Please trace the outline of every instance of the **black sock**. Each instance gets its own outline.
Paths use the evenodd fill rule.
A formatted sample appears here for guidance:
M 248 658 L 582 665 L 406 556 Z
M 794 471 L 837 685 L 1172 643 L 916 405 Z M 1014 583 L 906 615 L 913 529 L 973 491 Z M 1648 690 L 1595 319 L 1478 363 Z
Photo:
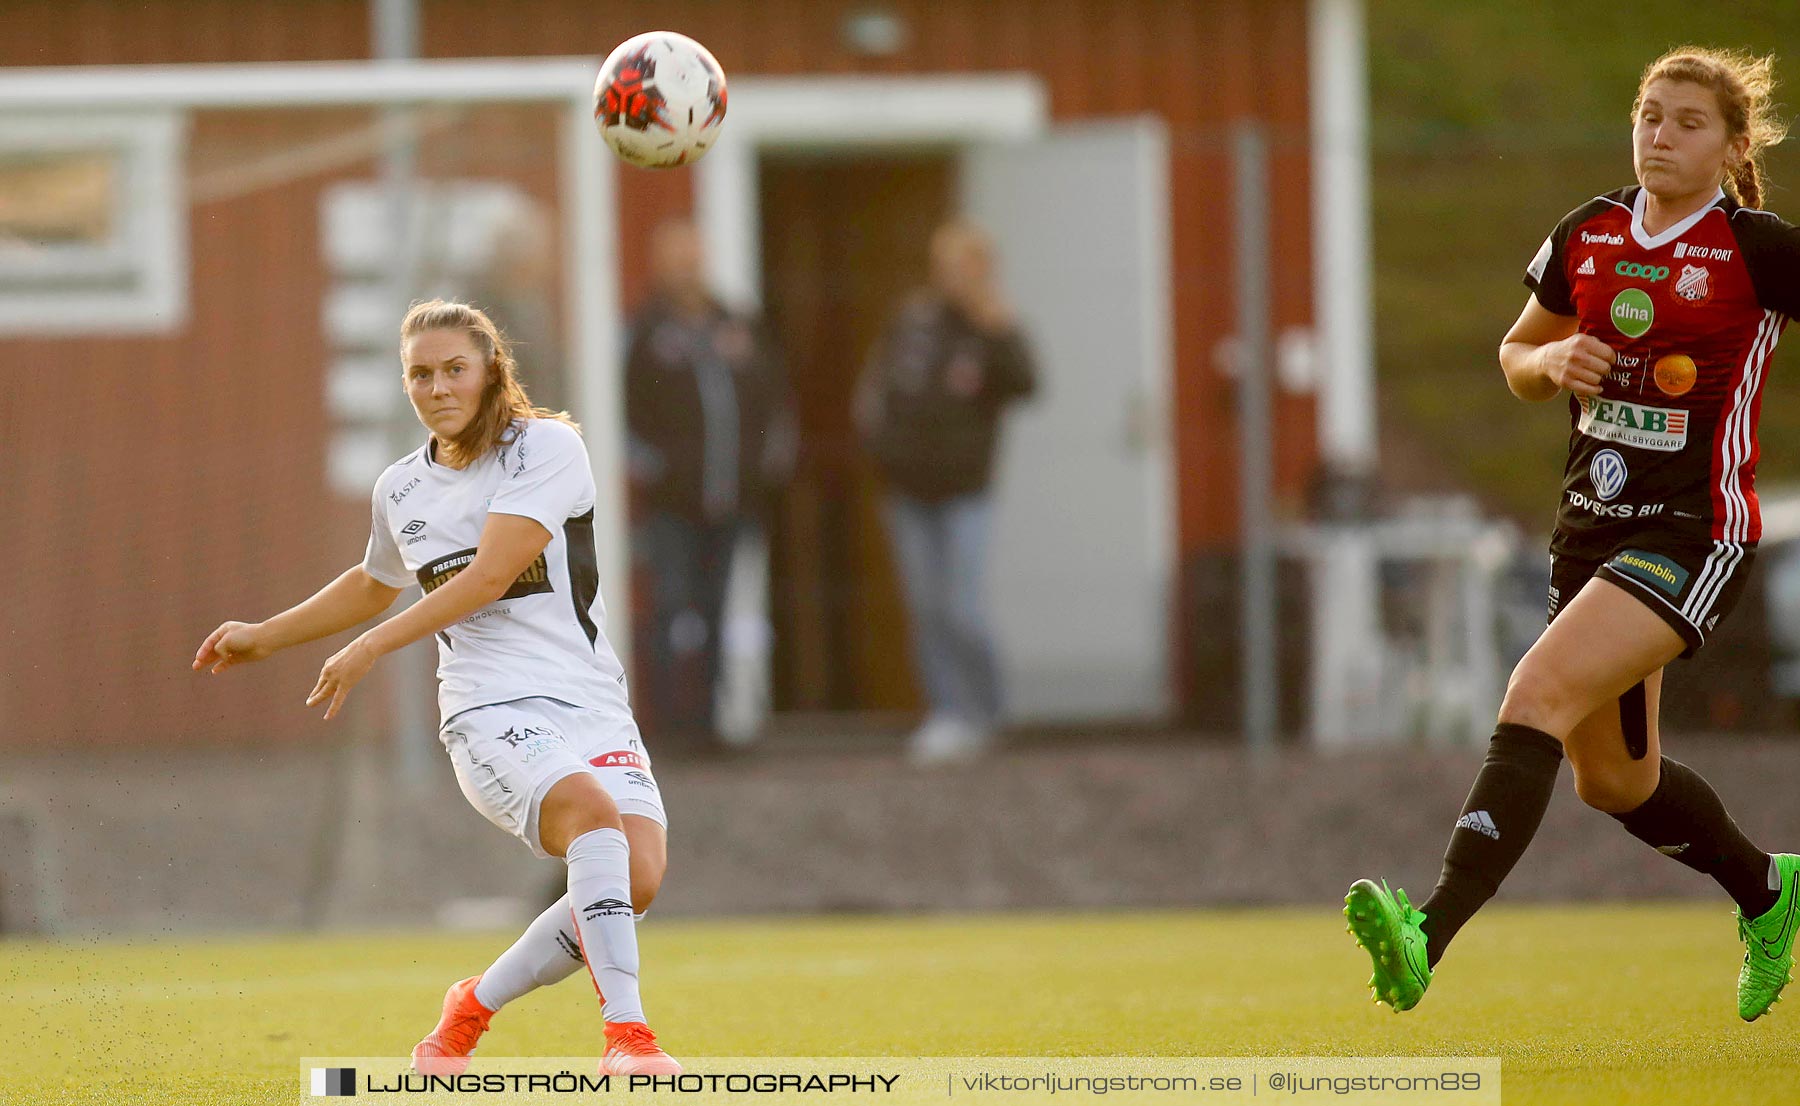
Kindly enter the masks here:
M 1491 898 L 1535 835 L 1551 797 L 1562 758 L 1561 742 L 1548 734 L 1527 726 L 1500 722 L 1453 832 L 1436 889 L 1419 908 L 1427 916 L 1421 927 L 1426 936 L 1428 961 L 1434 967 L 1458 930 Z
M 1712 877 L 1726 890 L 1747 917 L 1754 919 L 1772 907 L 1779 893 L 1766 886 L 1770 857 L 1745 838 L 1712 787 L 1692 768 L 1663 756 L 1659 783 L 1649 799 L 1630 812 L 1612 815 L 1629 833 L 1688 867 Z

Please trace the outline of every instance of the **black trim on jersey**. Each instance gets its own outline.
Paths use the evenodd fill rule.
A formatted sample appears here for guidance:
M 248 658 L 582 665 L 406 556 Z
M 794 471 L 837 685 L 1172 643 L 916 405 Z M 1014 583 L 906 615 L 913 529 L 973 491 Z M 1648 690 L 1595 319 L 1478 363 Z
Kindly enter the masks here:
M 565 548 L 575 614 L 592 647 L 596 643 L 598 631 L 589 611 L 598 591 L 598 573 L 597 554 L 594 538 L 594 511 L 591 507 L 587 513 L 567 519 L 564 526 Z
M 1800 316 L 1800 229 L 1770 212 L 1730 205 L 1729 212 L 1731 230 L 1743 252 L 1743 260 L 1761 307 L 1792 317 Z
M 445 648 L 453 650 L 453 645 L 447 631 L 438 631 L 436 635 L 438 639 L 442 642 Z
M 1564 316 L 1575 316 L 1577 311 L 1572 299 L 1573 290 L 1569 281 L 1566 264 L 1568 239 L 1580 226 L 1608 207 L 1619 206 L 1630 208 L 1633 188 L 1627 187 L 1591 199 L 1566 215 L 1556 226 L 1545 241 L 1550 250 L 1541 276 L 1534 277 L 1528 268 L 1522 280 L 1542 307 L 1554 314 Z

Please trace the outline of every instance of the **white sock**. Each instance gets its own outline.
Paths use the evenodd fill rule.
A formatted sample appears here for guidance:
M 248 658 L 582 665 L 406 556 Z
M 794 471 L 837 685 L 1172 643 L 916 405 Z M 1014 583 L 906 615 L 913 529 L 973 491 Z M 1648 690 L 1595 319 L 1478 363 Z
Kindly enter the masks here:
M 623 831 L 602 827 L 577 836 L 567 848 L 569 900 L 580 946 L 603 1004 L 603 1017 L 608 1022 L 645 1022 L 638 985 L 639 961 L 630 891 L 629 846 Z
M 570 901 L 566 894 L 540 915 L 511 947 L 501 954 L 482 975 L 475 989 L 475 997 L 487 1010 L 494 1011 L 537 988 L 557 983 L 580 969 L 584 962 L 570 912 Z

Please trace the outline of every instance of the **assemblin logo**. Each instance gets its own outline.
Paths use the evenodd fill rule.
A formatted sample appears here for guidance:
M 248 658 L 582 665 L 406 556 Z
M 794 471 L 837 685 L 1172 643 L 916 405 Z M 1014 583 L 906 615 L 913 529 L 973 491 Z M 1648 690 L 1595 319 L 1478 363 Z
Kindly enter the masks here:
M 1628 552 L 1619 556 L 1616 561 L 1621 565 L 1644 571 L 1673 586 L 1677 585 L 1676 573 L 1668 566 Z

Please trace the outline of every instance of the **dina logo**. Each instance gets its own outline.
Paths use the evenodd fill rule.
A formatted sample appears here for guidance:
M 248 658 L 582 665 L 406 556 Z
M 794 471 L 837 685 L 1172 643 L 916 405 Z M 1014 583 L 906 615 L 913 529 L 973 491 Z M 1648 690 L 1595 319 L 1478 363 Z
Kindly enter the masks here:
M 1631 338 L 1641 337 L 1651 329 L 1654 319 L 1654 306 L 1648 294 L 1639 288 L 1629 288 L 1620 292 L 1612 302 L 1610 312 L 1613 324 L 1620 333 Z

